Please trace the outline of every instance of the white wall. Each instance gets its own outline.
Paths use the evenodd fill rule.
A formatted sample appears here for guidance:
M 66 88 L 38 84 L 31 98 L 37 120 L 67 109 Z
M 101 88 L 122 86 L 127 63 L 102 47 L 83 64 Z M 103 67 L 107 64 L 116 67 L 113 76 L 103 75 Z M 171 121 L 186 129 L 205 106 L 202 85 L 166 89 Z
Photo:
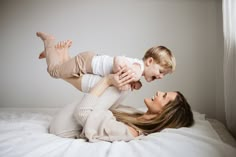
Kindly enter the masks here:
M 156 90 L 162 90 L 167 91 L 178 90 L 184 93 L 189 101 L 193 109 L 224 121 L 222 64 L 223 56 L 223 40 L 222 25 L 221 4 L 221 0 L 126 0 L 116 1 L 102 0 L 98 1 L 86 0 L 49 1 L 45 0 L 38 1 L 26 0 L 1 0 L 0 5 L 0 68 L 1 72 L 0 91 L 0 107 L 59 107 L 69 103 L 76 99 L 80 99 L 83 94 L 61 80 L 57 80 L 50 78 L 46 71 L 46 65 L 44 60 L 37 60 L 39 52 L 43 49 L 43 45 L 39 38 L 35 37 L 35 31 L 44 31 L 55 35 L 59 40 L 72 39 L 74 44 L 71 48 L 71 54 L 73 55 L 85 50 L 91 50 L 112 55 L 122 54 L 131 57 L 136 57 L 141 58 L 146 50 L 155 45 L 164 45 L 170 48 L 176 57 L 177 61 L 177 69 L 175 73 L 166 77 L 165 79 L 150 83 L 143 82 L 143 89 L 135 92 L 126 99 L 125 103 L 140 106 L 143 104 L 143 97 L 152 96 Z

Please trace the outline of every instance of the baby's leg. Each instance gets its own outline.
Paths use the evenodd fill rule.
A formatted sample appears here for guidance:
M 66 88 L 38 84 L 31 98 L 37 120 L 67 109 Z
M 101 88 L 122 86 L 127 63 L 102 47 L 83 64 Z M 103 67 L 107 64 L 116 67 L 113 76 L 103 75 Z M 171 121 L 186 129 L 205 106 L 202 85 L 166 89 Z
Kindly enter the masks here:
M 55 42 L 55 37 L 51 35 L 41 32 L 37 32 L 37 36 L 41 38 L 44 44 L 44 46 L 46 58 L 47 65 L 49 69 L 53 68 L 56 65 L 60 64 L 60 58 L 58 56 L 54 46 Z
M 90 73 L 92 71 L 91 69 L 91 65 L 92 57 L 96 54 L 92 52 L 83 52 L 81 53 L 80 53 L 74 57 L 69 59 L 61 64 L 54 67 L 55 68 L 48 69 L 49 74 L 53 77 L 56 78 L 62 78 L 64 79 L 74 77 L 79 77 L 86 73 Z M 61 48 L 57 48 L 55 49 L 61 50 Z M 66 47 L 66 50 L 68 50 L 68 47 Z M 62 49 L 62 53 L 64 51 L 66 51 Z
M 73 71 L 74 67 L 76 67 L 76 62 L 75 64 L 74 59 L 70 59 L 68 52 L 68 49 L 71 45 L 71 41 L 63 42 L 58 43 L 56 46 L 54 46 L 55 38 L 51 35 L 46 34 L 41 32 L 37 32 L 37 36 L 41 38 L 42 39 L 44 43 L 46 59 L 48 67 L 47 69 L 49 73 L 52 77 L 59 78 L 61 78 L 72 77 L 73 75 L 71 71 Z
M 48 42 L 54 39 L 53 38 L 53 37 L 44 33 L 39 32 L 39 33 L 36 34 L 44 41 L 45 47 L 45 51 L 42 53 L 41 53 L 39 58 L 43 58 L 45 54 L 47 60 L 48 68 L 47 67 L 48 72 L 52 77 L 57 78 L 68 78 L 76 76 L 78 77 L 83 71 L 85 74 L 85 68 L 81 67 L 86 64 L 83 63 L 85 59 L 81 58 L 79 58 L 80 55 L 75 56 L 77 57 L 71 58 L 70 59 L 69 54 L 68 50 L 72 43 L 71 39 L 63 42 L 59 42 L 57 45 L 53 46 L 52 45 L 53 42 Z M 50 43 L 50 47 L 49 45 L 48 43 Z

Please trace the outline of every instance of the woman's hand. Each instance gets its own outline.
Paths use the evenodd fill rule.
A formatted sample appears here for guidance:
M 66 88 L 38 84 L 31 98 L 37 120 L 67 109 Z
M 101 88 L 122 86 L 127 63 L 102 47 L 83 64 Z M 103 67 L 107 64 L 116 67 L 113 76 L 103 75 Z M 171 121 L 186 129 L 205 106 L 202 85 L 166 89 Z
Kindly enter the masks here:
M 110 74 L 104 77 L 91 89 L 89 93 L 95 96 L 100 96 L 105 90 L 107 88 L 112 85 L 118 88 L 118 89 L 123 86 L 132 81 L 133 79 L 134 78 L 130 77 L 129 73 L 128 73 L 124 75 L 122 74 L 124 73 L 128 72 L 127 71 L 126 67 L 123 67 L 120 71 L 114 74 Z M 122 75 L 124 76 L 121 76 Z
M 135 81 L 136 77 L 136 75 L 135 71 L 131 68 L 127 66 L 125 66 L 118 72 L 121 72 L 119 76 L 119 79 L 126 82 L 123 83 L 127 84 L 132 82 Z
M 131 85 L 132 84 L 127 84 L 118 88 L 120 89 L 118 90 L 123 91 L 132 90 Z
M 134 74 L 131 72 L 133 71 L 127 70 L 127 68 L 125 65 L 120 71 L 114 74 L 111 74 L 107 77 L 109 77 L 109 84 L 114 86 L 118 88 L 118 89 L 123 86 L 133 81 L 134 79 Z

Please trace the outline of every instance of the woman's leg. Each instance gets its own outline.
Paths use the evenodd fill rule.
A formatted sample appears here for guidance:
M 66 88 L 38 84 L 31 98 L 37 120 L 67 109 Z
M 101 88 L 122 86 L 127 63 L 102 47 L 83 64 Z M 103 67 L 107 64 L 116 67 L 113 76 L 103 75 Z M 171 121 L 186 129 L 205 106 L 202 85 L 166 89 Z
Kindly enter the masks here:
M 82 126 L 77 123 L 74 117 L 77 113 L 75 111 L 76 107 L 81 104 L 79 104 L 80 100 L 76 100 L 76 101 L 70 104 L 65 105 L 56 115 L 51 122 L 49 128 L 49 132 L 58 136 L 68 138 L 79 138 L 79 136 L 82 130 Z M 95 108 L 96 109 L 108 109 L 115 105 L 115 106 L 119 105 L 120 101 L 124 98 L 121 96 L 125 94 L 124 93 L 117 90 L 118 89 L 114 87 L 110 87 L 100 96 L 99 101 Z M 75 78 L 63 79 L 66 81 L 70 83 L 71 85 L 84 92 L 88 92 L 101 78 L 100 76 L 96 75 L 88 74 L 86 74 L 79 78 Z
M 66 104 L 63 108 L 61 108 L 59 112 L 55 115 L 50 123 L 49 128 L 49 133 L 54 134 L 61 137 L 68 138 L 79 138 L 79 136 L 82 130 L 82 126 L 78 124 L 73 116 L 73 114 L 78 102 L 76 101 L 70 104 Z

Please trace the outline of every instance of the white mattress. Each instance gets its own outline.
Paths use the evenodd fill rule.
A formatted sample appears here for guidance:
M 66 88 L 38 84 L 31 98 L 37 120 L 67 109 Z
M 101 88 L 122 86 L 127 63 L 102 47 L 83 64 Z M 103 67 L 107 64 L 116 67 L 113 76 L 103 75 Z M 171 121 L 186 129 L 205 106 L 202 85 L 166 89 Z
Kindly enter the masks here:
M 77 156 L 86 157 L 126 157 L 124 156 L 133 157 L 145 157 L 143 156 L 152 157 L 200 157 L 234 157 L 236 153 L 236 148 L 229 144 L 225 143 L 221 140 L 222 135 L 217 134 L 211 125 L 207 119 L 206 121 L 204 114 L 194 112 L 194 118 L 196 122 L 193 127 L 189 128 L 171 129 L 166 129 L 158 133 L 151 134 L 138 140 L 134 140 L 129 142 L 117 141 L 112 143 L 106 142 L 89 143 L 81 139 L 73 139 L 61 138 L 48 133 L 48 127 L 53 115 L 53 112 L 26 112 L 22 109 L 21 111 L 5 110 L 0 109 L 0 157 L 40 157 L 44 156 L 49 157 L 79 157 Z M 232 144 L 236 141 L 232 139 L 231 144 Z

